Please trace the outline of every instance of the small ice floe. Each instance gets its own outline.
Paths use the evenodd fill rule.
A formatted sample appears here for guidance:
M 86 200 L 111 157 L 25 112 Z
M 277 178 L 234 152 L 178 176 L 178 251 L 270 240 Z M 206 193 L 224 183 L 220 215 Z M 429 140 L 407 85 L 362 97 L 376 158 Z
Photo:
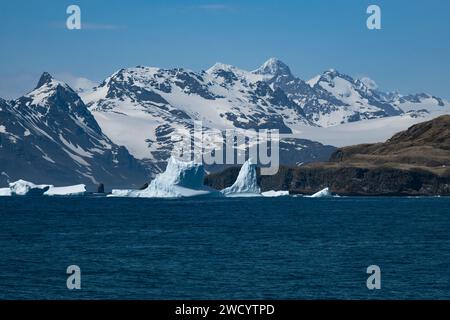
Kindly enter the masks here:
M 271 191 L 261 192 L 262 196 L 267 197 L 276 197 L 289 196 L 289 191 L 281 191 L 269 190 Z
M 0 196 L 9 196 L 13 195 L 11 194 L 11 190 L 8 186 L 8 188 L 0 188 Z
M 333 197 L 333 196 L 330 191 L 328 187 L 326 187 L 320 191 L 310 196 L 306 196 L 306 197 L 315 198 L 324 198 Z
M 47 196 L 62 195 L 70 196 L 75 195 L 82 195 L 86 192 L 85 185 L 83 184 L 61 187 L 55 187 L 52 185 L 45 184 L 37 185 L 31 182 L 20 179 L 20 180 L 10 183 L 8 188 L 0 188 L 0 196 L 39 196 L 43 195 Z

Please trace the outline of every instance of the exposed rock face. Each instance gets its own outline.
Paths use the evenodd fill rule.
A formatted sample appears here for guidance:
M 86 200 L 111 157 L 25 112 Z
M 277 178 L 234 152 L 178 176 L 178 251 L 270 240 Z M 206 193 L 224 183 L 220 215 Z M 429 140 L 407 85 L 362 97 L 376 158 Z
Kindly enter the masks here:
M 433 113 L 450 113 L 450 103 L 442 99 L 425 94 L 406 96 L 395 93 L 385 93 L 378 91 L 375 83 L 369 79 L 356 79 L 335 70 L 329 70 L 308 81 L 295 76 L 287 65 L 278 59 L 271 58 L 255 71 L 242 70 L 234 66 L 218 63 L 205 71 L 197 72 L 181 68 L 167 69 L 140 66 L 118 70 L 90 92 L 83 92 L 81 96 L 103 131 L 115 144 L 125 146 L 134 157 L 150 165 L 154 174 L 163 171 L 175 145 L 172 139 L 181 133 L 192 132 L 194 121 L 202 121 L 205 131 L 213 129 L 223 131 L 227 129 L 278 129 L 283 136 L 281 142 L 280 164 L 288 166 L 328 160 L 330 155 L 326 153 L 330 147 L 297 138 L 305 138 L 328 143 L 327 139 L 308 132 L 318 132 L 319 128 L 337 126 L 369 119 L 374 120 L 396 116 L 398 123 L 428 117 Z M 224 170 L 224 165 L 213 168 L 205 167 L 209 171 Z M 406 128 L 406 124 L 399 127 Z
M 104 184 L 102 183 L 100 183 L 97 188 L 97 193 L 105 193 Z
M 13 101 L 0 100 L 0 188 L 22 177 L 40 183 L 60 185 L 83 183 L 93 190 L 101 181 L 111 188 L 135 188 L 164 170 L 173 149 L 178 150 L 180 138 L 193 133 L 195 121 L 202 121 L 203 135 L 211 137 L 212 129 L 222 135 L 226 129 L 250 129 L 254 130 L 277 129 L 280 133 L 280 164 L 287 166 L 299 166 L 309 163 L 328 160 L 335 148 L 325 143 L 341 146 L 353 139 L 370 142 L 383 140 L 395 132 L 423 119 L 450 113 L 450 102 L 425 93 L 404 96 L 397 93 L 387 93 L 379 91 L 375 82 L 368 78 L 358 79 L 331 69 L 306 82 L 294 75 L 283 61 L 271 58 L 255 71 L 249 71 L 218 63 L 206 71 L 196 72 L 184 69 L 167 69 L 144 67 L 121 69 L 93 88 L 75 91 L 66 84 L 56 80 L 49 73 L 43 73 L 34 90 Z M 375 145 L 366 150 L 361 146 L 343 149 L 335 155 L 334 161 L 345 162 L 353 153 L 351 165 L 365 166 L 369 163 L 377 166 L 389 163 L 402 163 L 404 168 L 446 165 L 449 151 L 428 144 L 419 148 L 413 143 L 401 153 L 385 154 Z M 223 170 L 226 166 L 215 165 L 204 167 L 209 172 Z M 393 137 L 394 149 L 397 143 Z
M 331 192 L 343 195 L 450 195 L 450 116 L 442 116 L 430 121 L 421 123 L 395 135 L 384 143 L 346 147 L 338 149 L 331 157 L 330 162 L 312 164 L 300 167 L 281 167 L 275 176 L 259 176 L 258 181 L 263 191 L 272 190 L 288 190 L 292 193 L 312 194 L 328 186 Z M 205 184 L 220 189 L 231 185 L 237 176 L 238 168 L 229 168 L 223 172 L 206 177 Z
M 148 183 L 144 183 L 139 189 L 140 190 L 144 190 L 150 185 Z
M 392 168 L 381 168 L 335 167 L 318 166 L 314 167 L 305 166 L 297 168 L 293 167 L 281 167 L 278 173 L 272 176 L 259 176 L 258 180 L 262 191 L 277 190 L 288 190 L 292 194 L 312 194 L 328 186 L 333 193 L 341 195 L 366 195 L 370 196 L 381 195 L 391 196 L 396 195 L 450 195 L 450 174 L 442 175 L 437 175 L 429 171 L 419 169 L 415 170 L 404 170 Z M 218 190 L 231 185 L 239 172 L 239 168 L 228 168 L 221 173 L 207 176 L 204 183 Z
M 79 96 L 69 86 L 52 78 L 48 73 L 44 73 L 41 77 L 36 88 L 29 93 L 13 101 L 5 101 L 0 99 L 0 186 L 6 186 L 9 181 L 14 181 L 23 178 L 40 183 L 47 183 L 57 185 L 70 185 L 76 183 L 81 183 L 92 186 L 97 185 L 100 180 L 112 186 L 132 186 L 142 181 L 142 176 L 150 176 L 143 166 L 133 157 L 129 153 L 125 147 L 114 144 L 102 131 L 98 124 Z

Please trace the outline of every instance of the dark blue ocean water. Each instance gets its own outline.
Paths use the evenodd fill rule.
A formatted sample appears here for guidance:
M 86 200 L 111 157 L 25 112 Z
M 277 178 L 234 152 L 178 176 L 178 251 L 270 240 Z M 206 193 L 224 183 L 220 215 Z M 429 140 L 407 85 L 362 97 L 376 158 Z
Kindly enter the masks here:
M 342 198 L 324 199 L 280 198 L 163 200 L 106 198 L 50 198 L 2 197 L 0 203 L 0 298 L 5 299 L 229 299 L 321 299 L 328 298 L 351 299 L 393 299 L 450 298 L 450 198 Z M 381 290 L 369 291 L 366 286 L 366 268 L 373 263 L 381 267 Z M 69 291 L 66 286 L 66 267 L 73 264 L 81 268 L 81 290 Z

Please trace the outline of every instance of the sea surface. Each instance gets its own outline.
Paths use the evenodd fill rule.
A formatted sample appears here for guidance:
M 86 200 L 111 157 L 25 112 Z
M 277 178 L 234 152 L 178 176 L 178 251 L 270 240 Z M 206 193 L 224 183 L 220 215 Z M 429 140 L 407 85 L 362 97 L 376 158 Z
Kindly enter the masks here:
M 357 198 L 349 197 L 322 199 L 284 197 L 280 198 L 189 199 L 169 200 L 90 197 L 57 198 L 47 197 L 0 197 L 0 299 L 450 299 L 450 198 Z M 68 290 L 66 269 L 71 264 L 81 268 L 81 290 Z M 366 268 L 377 264 L 381 270 L 381 290 L 368 290 Z

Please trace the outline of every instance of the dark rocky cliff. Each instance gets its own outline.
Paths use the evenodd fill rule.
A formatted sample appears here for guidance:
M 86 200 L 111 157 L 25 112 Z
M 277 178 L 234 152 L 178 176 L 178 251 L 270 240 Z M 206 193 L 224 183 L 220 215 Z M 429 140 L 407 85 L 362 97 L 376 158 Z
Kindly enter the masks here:
M 430 121 L 421 123 L 395 135 L 384 143 L 361 145 L 341 148 L 335 151 L 328 162 L 311 164 L 299 167 L 281 167 L 276 175 L 270 176 L 259 176 L 260 185 L 263 191 L 272 190 L 288 190 L 292 193 L 310 194 L 329 186 L 333 193 L 344 195 L 443 195 L 450 196 L 450 116 L 443 116 Z M 220 189 L 232 185 L 240 168 L 230 168 L 222 172 L 206 176 L 205 184 Z

